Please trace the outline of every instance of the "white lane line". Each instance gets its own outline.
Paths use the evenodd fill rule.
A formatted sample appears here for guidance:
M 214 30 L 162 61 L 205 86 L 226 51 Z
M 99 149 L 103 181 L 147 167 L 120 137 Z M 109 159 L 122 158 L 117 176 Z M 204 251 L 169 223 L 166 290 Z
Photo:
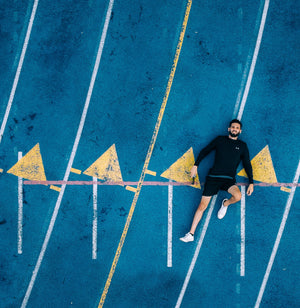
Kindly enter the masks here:
M 179 308 L 181 304 L 186 290 L 193 271 L 195 265 L 205 236 L 208 226 L 214 207 L 217 198 L 216 194 L 212 199 L 211 204 L 203 227 L 200 238 L 198 243 L 192 260 L 187 274 L 177 302 L 175 308 Z
M 70 157 L 64 178 L 64 181 L 67 181 L 69 176 L 70 172 L 76 153 L 81 136 L 87 113 L 95 81 L 99 67 L 102 53 L 110 20 L 112 10 L 113 6 L 114 0 L 110 0 L 106 15 L 105 21 L 100 42 L 94 67 L 84 107 L 80 122 L 75 140 Z M 66 186 L 65 184 L 61 186 L 61 190 L 58 197 L 51 219 L 38 259 L 25 295 L 22 304 L 21 308 L 25 308 L 27 304 L 33 287 L 46 250 L 51 236 L 61 203 L 64 193 Z
M 263 33 L 266 19 L 269 6 L 269 0 L 266 0 L 265 3 L 263 12 L 260 26 L 258 35 L 254 52 L 250 68 L 244 93 L 242 99 L 237 118 L 241 121 L 242 116 L 245 106 L 250 88 L 253 76 L 256 63 L 259 51 Z
M 168 185 L 168 239 L 167 262 L 167 267 L 172 267 L 172 224 L 173 218 L 172 214 L 173 204 L 173 185 Z M 172 182 L 171 180 L 168 182 Z
M 296 186 L 293 186 L 289 195 L 285 209 L 283 216 L 277 236 L 275 242 L 269 261 L 264 277 L 262 283 L 255 305 L 255 308 L 259 308 L 264 293 L 267 282 L 272 268 L 273 263 L 275 259 L 276 255 L 281 239 L 285 226 L 289 213 L 294 196 L 296 190 Z M 294 184 L 298 183 L 299 179 L 300 171 L 300 161 L 299 159 L 298 165 L 293 182 Z
M 33 24 L 35 17 L 36 12 L 38 5 L 39 0 L 35 0 L 32 10 L 31 16 L 29 22 L 22 50 L 19 62 L 14 80 L 9 99 L 6 109 L 4 117 L 2 123 L 0 131 L 0 143 L 1 143 L 4 132 L 7 122 L 11 108 L 14 98 L 20 75 L 24 60 L 30 37 Z
M 245 193 L 246 191 L 245 186 L 242 186 L 241 189 L 242 196 L 241 203 L 241 241 L 240 262 L 240 276 L 245 276 Z
M 98 223 L 97 218 L 97 186 L 98 188 L 97 182 L 97 178 L 95 177 L 93 177 L 93 182 L 94 180 L 95 184 L 93 184 L 93 219 L 92 238 L 92 259 L 97 259 L 97 227 Z
M 249 67 L 251 56 L 250 54 L 248 55 L 243 75 L 240 89 L 236 102 L 233 117 L 235 117 L 236 116 L 239 104 L 240 104 L 239 111 L 237 117 L 240 121 L 241 120 L 247 99 L 249 92 L 253 76 L 260 47 L 266 19 L 268 11 L 269 5 L 269 0 L 265 0 L 264 7 L 262 15 L 258 34 L 254 51 L 250 68 L 250 71 Z M 246 86 L 245 86 L 246 77 L 248 78 L 247 79 Z M 243 97 L 242 95 L 243 89 L 244 90 Z M 241 96 L 242 96 L 241 104 L 240 102 Z M 247 77 L 247 73 L 248 73 L 248 77 Z
M 22 177 L 18 177 L 18 254 L 22 254 L 23 238 L 23 179 Z M 22 152 L 18 152 L 18 160 L 21 160 L 22 158 Z

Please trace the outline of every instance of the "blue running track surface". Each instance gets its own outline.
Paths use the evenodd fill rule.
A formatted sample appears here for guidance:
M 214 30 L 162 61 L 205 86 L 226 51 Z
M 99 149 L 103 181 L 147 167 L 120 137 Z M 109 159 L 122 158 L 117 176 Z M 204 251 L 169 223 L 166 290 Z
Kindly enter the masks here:
M 300 2 L 288 0 L 223 1 L 75 0 L 52 1 L 48 0 L 0 1 L 0 186 L 0 308 L 50 307 L 113 307 L 299 307 L 300 291 L 299 224 L 300 220 L 299 167 L 300 113 L 299 106 L 300 56 Z M 237 179 L 243 193 L 242 201 L 230 207 L 224 219 L 218 221 L 217 212 L 227 192 L 221 192 L 212 200 L 199 225 L 193 243 L 184 243 L 179 240 L 188 230 L 201 197 L 203 184 L 214 157 L 212 153 L 202 161 L 198 169 L 201 189 L 190 186 L 183 177 L 202 148 L 218 135 L 226 135 L 229 121 L 237 116 L 243 123 L 243 131 L 240 138 L 248 144 L 255 176 L 254 194 L 249 197 L 244 195 L 246 179 L 241 172 Z M 160 176 L 181 158 L 178 162 L 185 171 L 176 171 L 183 180 Z

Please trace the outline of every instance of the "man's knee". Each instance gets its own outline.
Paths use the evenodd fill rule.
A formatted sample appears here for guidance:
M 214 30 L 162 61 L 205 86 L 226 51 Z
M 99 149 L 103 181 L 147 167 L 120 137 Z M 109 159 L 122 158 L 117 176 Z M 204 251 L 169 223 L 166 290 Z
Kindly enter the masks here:
M 232 196 L 232 200 L 233 198 L 234 203 L 240 201 L 242 196 L 241 192 L 237 186 L 235 185 L 231 187 L 228 190 L 228 191 Z
M 205 211 L 208 205 L 207 202 L 205 202 L 201 201 L 198 208 L 199 211 Z
M 237 192 L 235 192 L 235 194 L 233 196 L 236 201 L 237 202 L 241 200 L 242 196 L 241 192 L 239 191 Z

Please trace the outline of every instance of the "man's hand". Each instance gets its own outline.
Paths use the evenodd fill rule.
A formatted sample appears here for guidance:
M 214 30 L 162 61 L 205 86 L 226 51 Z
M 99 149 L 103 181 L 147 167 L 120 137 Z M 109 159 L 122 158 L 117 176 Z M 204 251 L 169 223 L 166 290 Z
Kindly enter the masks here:
M 249 184 L 247 191 L 247 195 L 249 196 L 253 193 L 254 187 L 254 185 L 253 184 Z
M 192 178 L 196 177 L 197 173 L 197 166 L 194 165 L 191 169 L 191 178 Z

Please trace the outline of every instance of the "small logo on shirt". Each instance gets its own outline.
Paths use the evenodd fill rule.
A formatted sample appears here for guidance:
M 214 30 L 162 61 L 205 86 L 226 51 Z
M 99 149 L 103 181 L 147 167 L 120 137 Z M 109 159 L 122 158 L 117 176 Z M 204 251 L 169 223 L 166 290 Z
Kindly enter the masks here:
M 240 149 L 237 145 L 235 149 L 238 150 Z

